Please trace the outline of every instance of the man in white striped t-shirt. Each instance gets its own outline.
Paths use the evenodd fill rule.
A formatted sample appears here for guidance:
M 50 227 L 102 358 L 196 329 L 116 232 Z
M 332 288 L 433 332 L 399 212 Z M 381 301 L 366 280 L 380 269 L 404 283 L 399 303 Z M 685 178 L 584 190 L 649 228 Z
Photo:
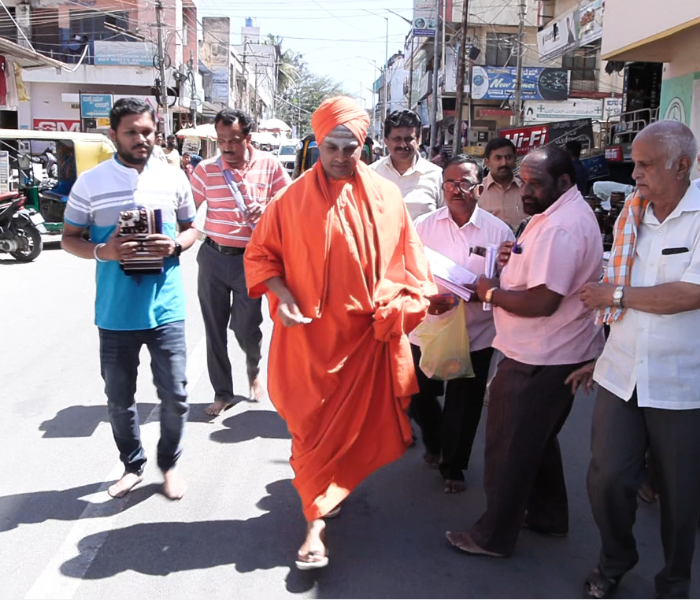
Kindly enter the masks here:
M 199 297 L 207 338 L 207 358 L 210 380 L 215 391 L 214 401 L 204 412 L 216 417 L 233 404 L 234 397 L 232 373 L 227 347 L 227 327 L 232 329 L 240 346 L 245 351 L 251 398 L 256 400 L 262 398 L 263 390 L 259 378 L 262 336 L 260 326 L 262 322 L 261 299 L 250 299 L 246 288 L 243 261 L 243 255 L 254 228 L 268 204 L 291 180 L 279 161 L 272 155 L 254 149 L 250 142 L 251 118 L 242 111 L 224 108 L 214 119 L 221 156 L 204 161 L 197 166 L 190 180 L 196 205 L 208 202 L 204 232 L 206 237 L 198 255 L 199 271 Z

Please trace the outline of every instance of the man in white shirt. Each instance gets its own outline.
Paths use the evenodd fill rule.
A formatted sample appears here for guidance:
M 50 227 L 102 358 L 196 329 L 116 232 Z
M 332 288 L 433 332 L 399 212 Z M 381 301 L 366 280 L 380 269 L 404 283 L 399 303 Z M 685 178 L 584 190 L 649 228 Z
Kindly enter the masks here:
M 588 491 L 593 513 L 603 541 L 598 567 L 585 580 L 589 597 L 606 597 L 615 591 L 622 577 L 639 561 L 633 530 L 637 505 L 636 495 L 644 476 L 645 451 L 649 448 L 653 467 L 659 482 L 661 505 L 661 536 L 666 564 L 655 580 L 657 598 L 689 597 L 691 567 L 700 508 L 700 360 L 697 341 L 700 330 L 700 190 L 689 180 L 698 145 L 689 127 L 674 121 L 660 121 L 644 129 L 635 139 L 632 150 L 638 192 L 628 200 L 616 226 L 616 236 L 604 283 L 585 285 L 580 295 L 587 308 L 600 310 L 599 319 L 611 324 L 609 340 L 595 366 L 593 378 L 600 386 L 593 414 L 592 458 L 588 476 Z M 590 384 L 579 371 L 572 378 Z
M 420 133 L 422 126 L 420 118 L 415 112 L 409 110 L 393 111 L 385 120 L 385 143 L 390 155 L 370 165 L 372 169 L 399 187 L 410 215 L 413 220 L 424 214 L 432 212 L 442 206 L 441 184 L 442 180 L 442 168 L 421 157 L 419 153 Z
M 493 351 L 491 346 L 495 335 L 493 312 L 483 310 L 483 305 L 474 294 L 474 301 L 465 305 L 471 359 L 475 377 L 447 381 L 443 411 L 437 399 L 444 393 L 443 381 L 429 379 L 419 368 L 421 352 L 414 334 L 411 338 L 413 355 L 420 391 L 411 398 L 411 414 L 420 427 L 426 450 L 425 460 L 432 466 L 438 466 L 445 481 L 445 493 L 463 492 L 466 488 L 463 471 L 467 469 L 474 440 L 481 415 L 489 367 Z M 415 226 L 420 238 L 425 246 L 447 257 L 478 276 L 486 274 L 484 257 L 470 251 L 472 247 L 516 241 L 509 226 L 476 205 L 482 185 L 483 171 L 473 159 L 459 154 L 445 163 L 443 188 L 445 207 L 417 219 Z M 431 299 L 428 319 L 433 319 L 454 309 L 454 298 L 448 294 L 442 294 Z

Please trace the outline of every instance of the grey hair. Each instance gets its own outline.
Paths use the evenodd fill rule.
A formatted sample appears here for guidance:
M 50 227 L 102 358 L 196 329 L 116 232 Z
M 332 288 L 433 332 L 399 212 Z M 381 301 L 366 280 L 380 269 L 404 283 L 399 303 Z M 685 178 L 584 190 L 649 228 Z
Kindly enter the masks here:
M 694 163 L 698 155 L 698 143 L 691 129 L 684 124 L 677 121 L 669 120 L 661 120 L 650 125 L 645 128 L 638 134 L 637 138 L 642 137 L 653 136 L 663 146 L 663 152 L 667 157 L 666 168 L 670 169 L 683 157 L 687 157 Z

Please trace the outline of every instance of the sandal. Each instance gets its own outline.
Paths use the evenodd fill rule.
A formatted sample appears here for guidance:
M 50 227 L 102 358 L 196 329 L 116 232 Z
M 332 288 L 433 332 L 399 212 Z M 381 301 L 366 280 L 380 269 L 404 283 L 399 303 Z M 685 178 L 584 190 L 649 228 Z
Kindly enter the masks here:
M 603 575 L 599 567 L 596 567 L 589 575 L 586 579 L 585 586 L 586 597 L 600 599 L 605 598 L 609 598 L 615 593 L 621 582 L 622 576 L 614 578 L 607 577 Z

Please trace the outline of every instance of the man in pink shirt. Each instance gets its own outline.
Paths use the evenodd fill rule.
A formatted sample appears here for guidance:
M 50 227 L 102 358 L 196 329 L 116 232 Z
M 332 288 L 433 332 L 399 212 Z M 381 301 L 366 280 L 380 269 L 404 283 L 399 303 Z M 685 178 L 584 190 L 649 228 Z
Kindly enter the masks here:
M 557 147 L 546 147 L 527 155 L 521 166 L 521 196 L 524 213 L 533 217 L 516 243 L 503 245 L 501 254 L 505 264 L 500 280 L 481 278 L 477 285 L 478 298 L 494 306 L 496 336 L 493 345 L 505 355 L 491 385 L 486 437 L 484 484 L 487 498 L 487 510 L 468 532 L 447 534 L 449 542 L 469 554 L 504 557 L 511 556 L 522 526 L 546 534 L 564 537 L 568 532 L 568 506 L 561 454 L 557 437 L 571 410 L 574 395 L 565 380 L 576 369 L 599 354 L 603 345 L 603 330 L 595 324 L 594 313 L 581 304 L 578 293 L 584 284 L 598 281 L 602 272 L 602 243 L 596 218 L 576 187 L 574 166 L 568 154 Z

